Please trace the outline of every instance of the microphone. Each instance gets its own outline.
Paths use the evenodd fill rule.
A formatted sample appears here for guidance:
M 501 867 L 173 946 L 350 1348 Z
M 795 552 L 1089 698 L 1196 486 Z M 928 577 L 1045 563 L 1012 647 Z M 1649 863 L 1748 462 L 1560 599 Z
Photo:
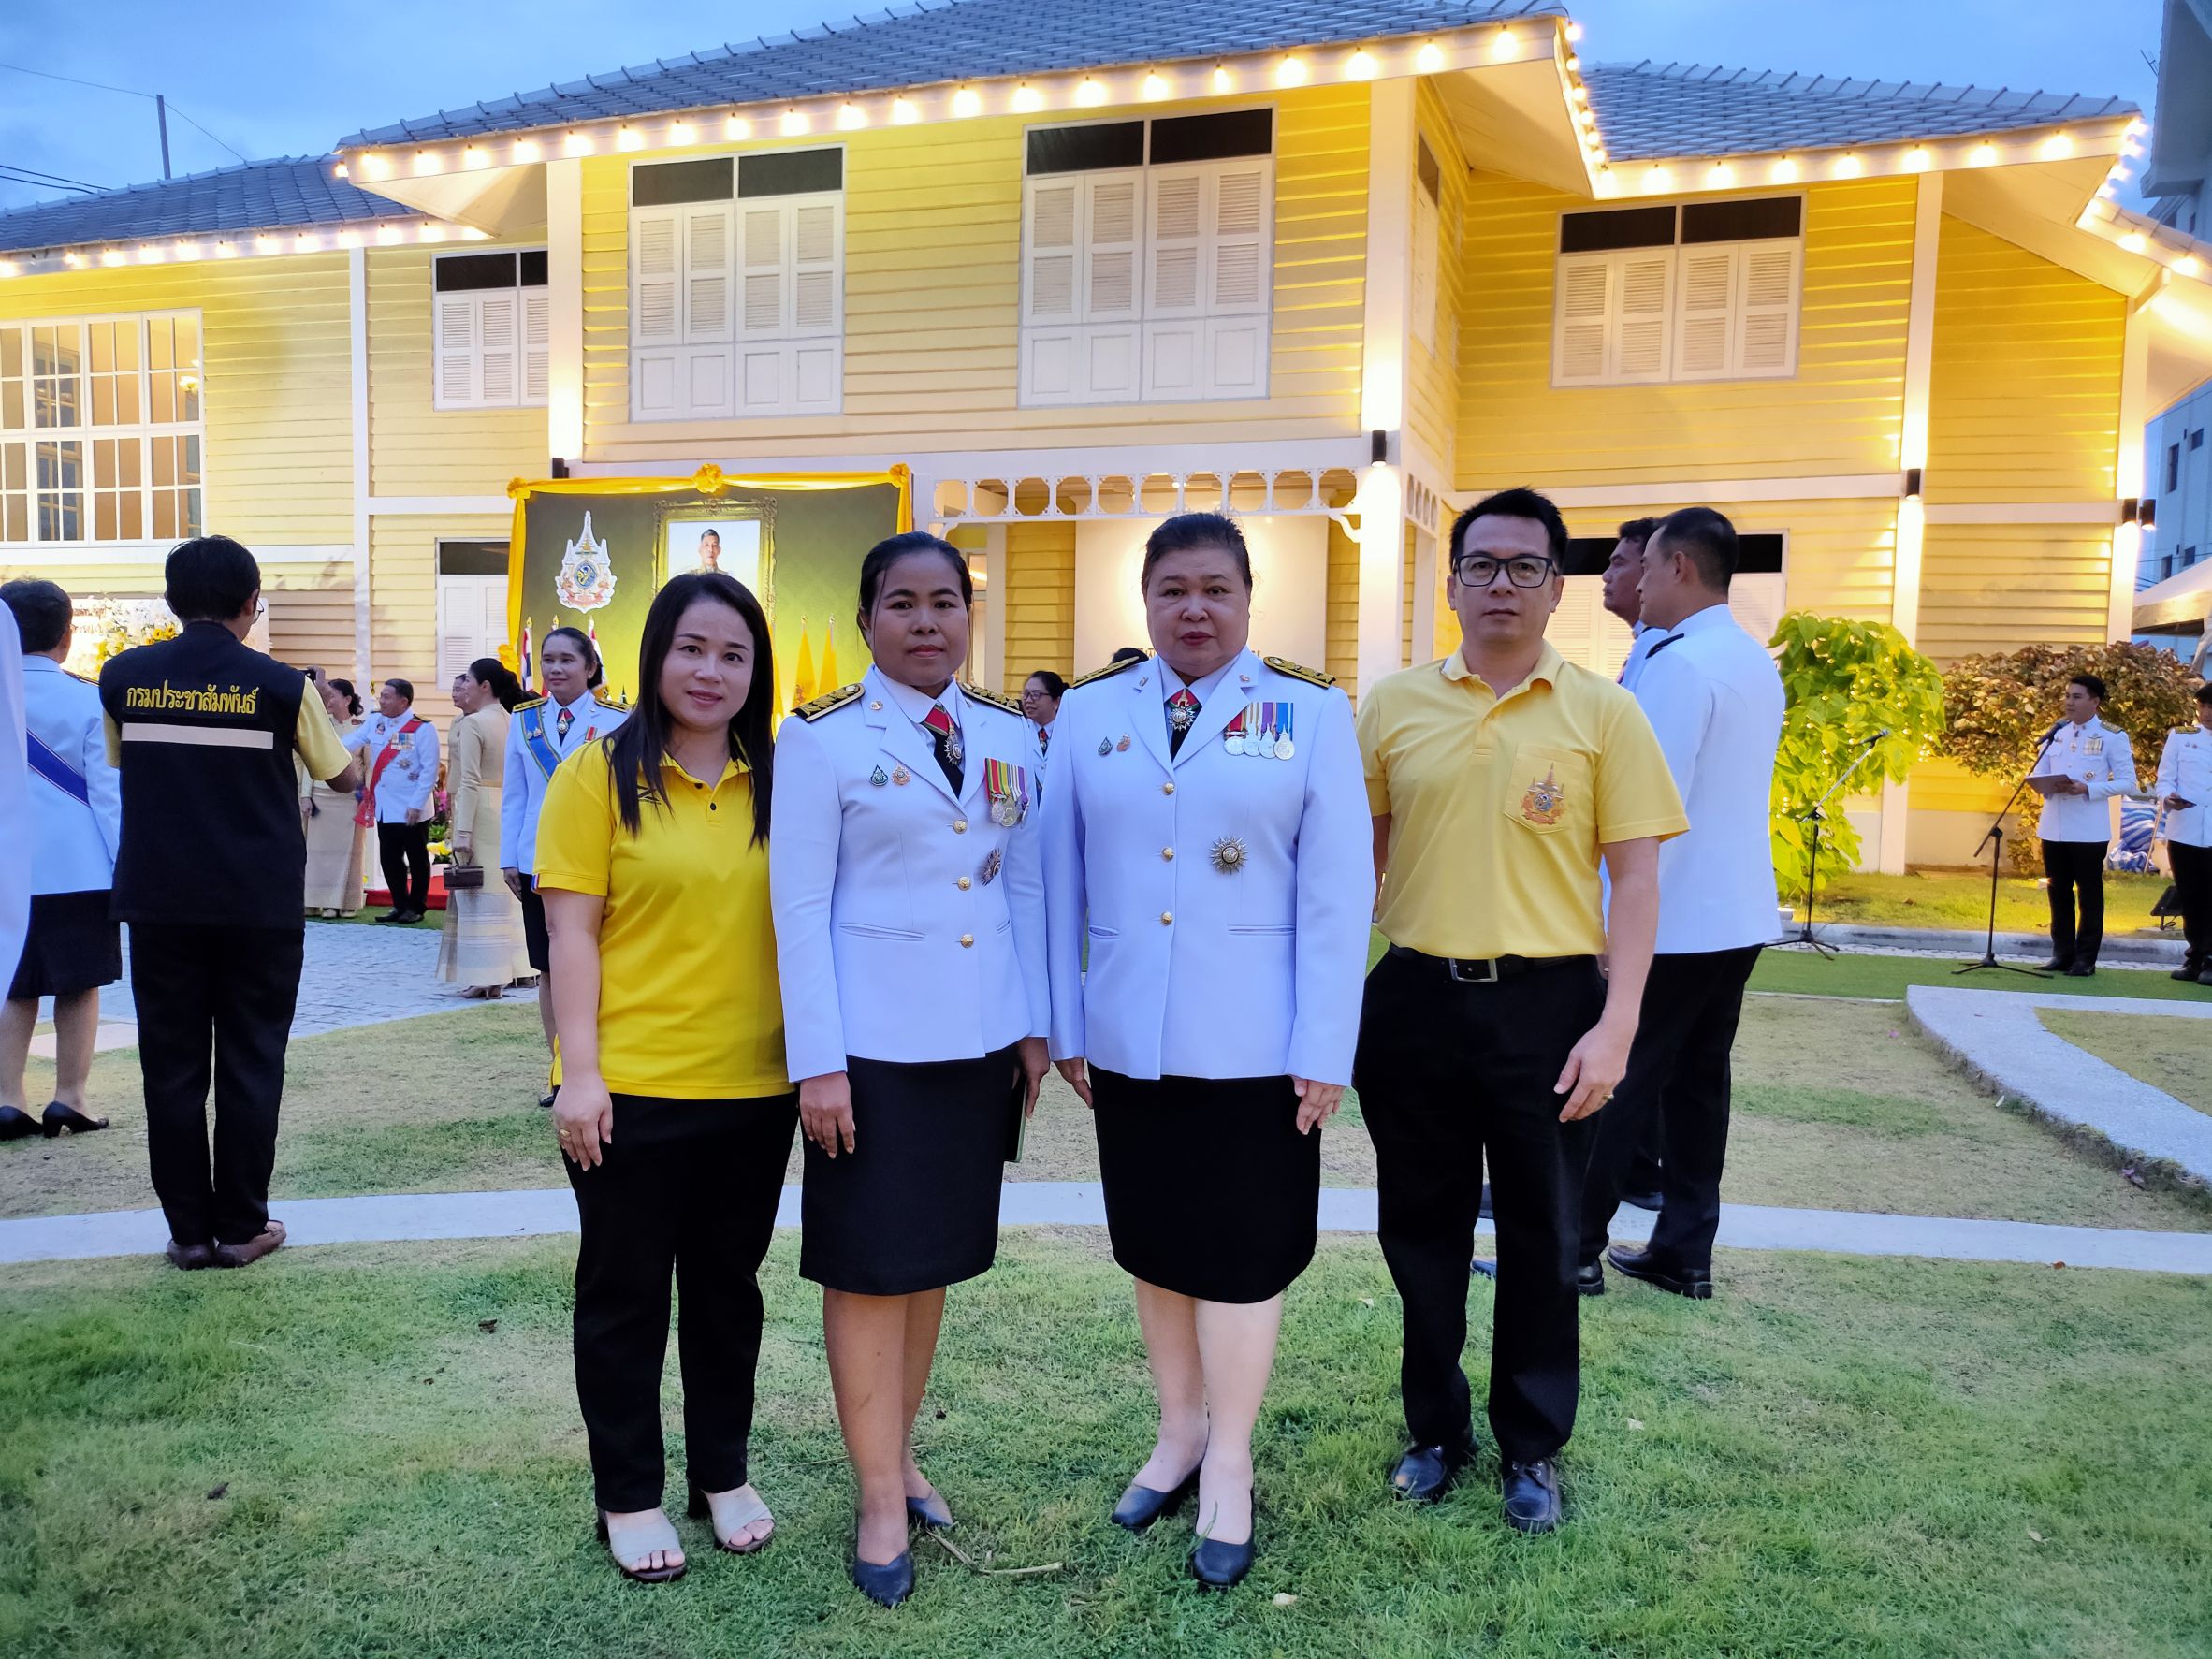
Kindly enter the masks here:
M 1864 746 L 1870 748 L 1892 735 L 1891 730 L 1885 728 L 1864 739 Z
M 2059 735 L 2068 722 L 2066 719 L 2062 718 L 2055 723 L 2041 741 L 2042 745 L 2047 746 Z

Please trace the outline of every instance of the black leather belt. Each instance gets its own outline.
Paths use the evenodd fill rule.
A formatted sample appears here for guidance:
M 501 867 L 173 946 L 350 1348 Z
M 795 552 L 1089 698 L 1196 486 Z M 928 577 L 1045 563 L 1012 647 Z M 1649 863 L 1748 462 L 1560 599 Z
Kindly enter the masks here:
M 1396 944 L 1389 946 L 1389 954 L 1405 961 L 1442 971 L 1450 979 L 1464 983 L 1491 983 L 1542 970 L 1595 965 L 1596 957 L 1586 955 L 1532 958 L 1511 955 L 1489 959 L 1462 959 L 1435 956 Z

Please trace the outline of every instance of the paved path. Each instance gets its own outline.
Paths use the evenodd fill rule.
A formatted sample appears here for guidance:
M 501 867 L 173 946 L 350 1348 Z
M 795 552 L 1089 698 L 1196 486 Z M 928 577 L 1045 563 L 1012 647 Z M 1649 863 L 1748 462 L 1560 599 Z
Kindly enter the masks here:
M 1917 1025 L 1972 1074 L 1999 1091 L 2053 1120 L 2091 1128 L 2130 1154 L 2168 1161 L 2199 1179 L 2212 1181 L 2212 1118 L 2046 1030 L 2036 1015 L 2039 1009 L 2072 1010 L 2108 1015 L 2118 1013 L 2201 1022 L 2208 1072 L 2212 1072 L 2212 1003 L 2133 999 L 2117 1007 L 2113 999 L 2023 990 L 2005 992 L 1948 987 L 1912 986 L 1907 991 L 1907 1010 Z
M 2113 1268 L 2212 1275 L 2212 1235 L 1724 1204 L 1718 1243 L 1724 1247 Z M 288 1201 L 273 1205 L 296 1246 L 574 1233 L 578 1228 L 573 1195 L 565 1188 Z M 0 1264 L 156 1253 L 167 1232 L 158 1209 L 0 1221 Z M 1001 1225 L 1102 1226 L 1106 1216 L 1098 1183 L 1007 1183 L 1002 1188 Z M 1373 1233 L 1376 1225 L 1376 1194 L 1366 1188 L 1324 1188 L 1319 1225 L 1330 1233 Z M 1615 1237 L 1648 1237 L 1651 1216 L 1624 1207 L 1613 1222 Z M 779 1227 L 799 1224 L 799 1188 L 785 1186 L 778 1213 Z M 1480 1249 L 1495 1248 L 1487 1230 Z

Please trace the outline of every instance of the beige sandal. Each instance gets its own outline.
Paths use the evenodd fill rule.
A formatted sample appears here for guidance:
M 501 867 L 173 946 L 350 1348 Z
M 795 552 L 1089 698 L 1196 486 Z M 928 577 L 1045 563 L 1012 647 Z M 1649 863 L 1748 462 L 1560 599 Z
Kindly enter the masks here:
M 738 1497 L 743 1488 L 710 1496 L 695 1486 L 691 1488 L 689 1512 L 690 1519 L 710 1519 L 718 1549 L 736 1555 L 749 1555 L 764 1549 L 774 1535 L 774 1521 L 768 1506 L 756 1495 L 748 1500 Z M 728 1539 L 760 1521 L 768 1521 L 770 1530 L 746 1545 L 733 1545 Z
M 681 1554 L 680 1537 L 662 1512 L 645 1521 L 611 1525 L 604 1510 L 598 1512 L 597 1535 L 625 1578 L 643 1583 L 662 1583 L 681 1578 L 687 1569 L 688 1562 L 659 1567 L 633 1567 L 629 1562 L 648 1560 L 656 1552 Z

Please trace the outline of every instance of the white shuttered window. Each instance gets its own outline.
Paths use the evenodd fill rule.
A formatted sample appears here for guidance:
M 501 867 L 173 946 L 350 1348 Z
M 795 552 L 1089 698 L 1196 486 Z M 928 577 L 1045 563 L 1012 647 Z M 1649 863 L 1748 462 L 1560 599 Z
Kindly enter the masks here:
M 433 404 L 440 411 L 545 405 L 547 400 L 549 300 L 543 251 L 442 255 L 433 264 Z

